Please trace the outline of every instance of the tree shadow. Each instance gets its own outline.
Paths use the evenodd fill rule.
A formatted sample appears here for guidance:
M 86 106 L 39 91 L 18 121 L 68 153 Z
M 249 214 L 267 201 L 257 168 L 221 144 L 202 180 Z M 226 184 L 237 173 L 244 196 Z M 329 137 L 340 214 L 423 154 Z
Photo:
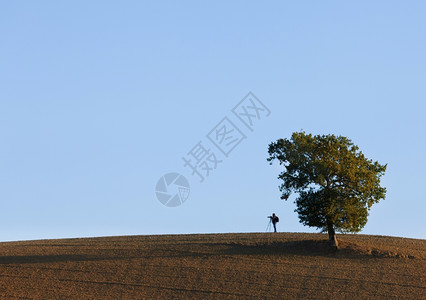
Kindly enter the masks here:
M 305 240 L 303 241 L 291 241 L 279 242 L 279 241 L 260 243 L 253 244 L 231 243 L 227 244 L 228 248 L 224 250 L 225 254 L 242 255 L 301 255 L 316 256 L 329 255 L 332 253 L 329 248 L 327 241 L 309 240 Z
M 301 241 L 296 241 L 270 242 L 251 244 L 233 243 L 223 244 L 223 246 L 227 246 L 226 249 L 221 251 L 223 254 L 232 255 L 286 255 L 309 256 L 314 257 L 316 256 L 325 257 L 348 258 L 391 257 L 377 250 L 370 250 L 356 244 L 340 241 L 339 248 L 336 250 L 330 247 L 327 240 L 305 240 Z
M 57 254 L 35 255 L 19 255 L 0 256 L 0 265 L 11 264 L 55 263 L 62 262 L 79 262 L 92 261 L 146 259 L 177 258 L 190 257 L 205 259 L 217 256 L 225 255 L 232 256 L 245 255 L 268 256 L 296 256 L 319 257 L 350 258 L 374 258 L 383 257 L 406 258 L 414 258 L 414 256 L 396 253 L 373 248 L 371 249 L 361 245 L 344 241 L 339 241 L 339 249 L 336 251 L 329 247 L 328 240 L 319 240 L 272 241 L 258 242 L 236 242 L 218 243 L 198 244 L 200 248 L 191 247 L 191 245 L 182 244 L 177 247 L 168 248 L 163 246 L 159 248 L 155 247 L 148 249 L 134 249 L 130 252 L 120 252 L 111 253 L 101 252 L 94 254 Z

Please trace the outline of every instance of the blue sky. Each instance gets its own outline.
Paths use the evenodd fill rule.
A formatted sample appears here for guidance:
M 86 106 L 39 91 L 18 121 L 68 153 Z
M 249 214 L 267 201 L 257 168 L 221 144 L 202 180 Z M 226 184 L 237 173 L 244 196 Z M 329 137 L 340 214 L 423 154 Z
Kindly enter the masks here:
M 362 233 L 420 238 L 426 238 L 425 203 L 426 103 L 426 3 L 422 1 L 359 1 L 350 3 L 337 1 L 257 1 L 76 1 L 66 2 L 44 1 L 3 1 L 0 6 L 0 241 L 14 240 L 137 234 L 236 232 L 263 232 L 266 228 L 268 215 L 275 211 L 281 219 L 277 230 L 293 232 L 316 232 L 314 228 L 304 227 L 298 221 L 292 200 L 284 202 L 279 199 L 278 180 L 279 167 L 266 163 L 268 143 L 302 129 L 313 134 L 334 134 L 348 136 L 370 158 L 389 165 L 382 183 L 388 189 L 387 199 L 373 206 L 368 222 Z M 156 199 L 155 186 L 160 177 L 169 172 L 178 172 L 187 178 L 191 188 L 189 198 L 180 207 L 171 208 L 163 205 Z M 226 158 L 210 143 L 206 136 L 226 115 L 247 136 Z M 181 159 L 200 141 L 222 161 L 201 184 Z M 250 90 L 270 109 L 271 114 L 257 121 L 251 132 L 230 111 Z

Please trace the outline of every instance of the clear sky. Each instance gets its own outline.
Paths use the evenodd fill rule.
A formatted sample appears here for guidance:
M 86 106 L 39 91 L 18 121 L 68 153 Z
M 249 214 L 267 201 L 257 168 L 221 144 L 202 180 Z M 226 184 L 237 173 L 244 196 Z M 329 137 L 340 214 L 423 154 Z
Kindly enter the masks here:
M 263 232 L 267 225 L 267 216 L 275 211 L 280 218 L 278 231 L 307 232 L 317 231 L 299 224 L 293 201 L 280 201 L 277 176 L 281 169 L 266 162 L 268 143 L 302 129 L 313 134 L 334 134 L 348 136 L 370 159 L 389 164 L 382 182 L 388 191 L 386 199 L 372 207 L 367 225 L 361 233 L 421 238 L 426 239 L 426 199 L 424 189 L 426 182 L 426 1 L 380 1 L 44 1 L 0 1 L 0 241 L 10 240 L 142 234 L 237 232 Z M 165 173 L 181 173 L 190 183 L 190 195 L 179 207 L 166 207 L 158 201 L 155 192 L 157 182 Z M 245 137 L 226 157 L 207 136 L 226 116 Z M 183 161 L 199 142 L 220 161 L 203 182 Z M 251 91 L 271 111 L 267 117 L 266 108 L 250 129 L 231 111 Z

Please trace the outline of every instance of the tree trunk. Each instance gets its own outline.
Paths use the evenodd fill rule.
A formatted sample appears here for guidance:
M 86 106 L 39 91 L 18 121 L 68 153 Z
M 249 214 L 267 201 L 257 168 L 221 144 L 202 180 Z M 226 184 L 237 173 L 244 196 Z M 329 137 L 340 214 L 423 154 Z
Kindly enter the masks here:
M 336 237 L 334 228 L 333 223 L 329 222 L 327 224 L 327 228 L 329 236 L 329 245 L 333 250 L 337 250 L 338 246 L 338 242 Z

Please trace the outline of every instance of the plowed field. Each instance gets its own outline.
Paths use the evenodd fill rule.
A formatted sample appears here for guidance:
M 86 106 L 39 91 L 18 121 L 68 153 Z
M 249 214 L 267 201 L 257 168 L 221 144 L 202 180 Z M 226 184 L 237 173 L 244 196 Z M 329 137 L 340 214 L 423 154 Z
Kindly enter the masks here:
M 326 242 L 327 236 L 322 234 L 284 233 L 245 233 L 237 234 L 135 236 L 29 241 L 0 243 L 0 298 L 37 299 L 129 299 L 152 298 L 185 298 L 204 299 L 208 298 L 283 299 L 390 299 L 395 298 L 426 299 L 426 240 L 362 235 L 339 235 L 340 249 L 336 252 L 329 252 Z

